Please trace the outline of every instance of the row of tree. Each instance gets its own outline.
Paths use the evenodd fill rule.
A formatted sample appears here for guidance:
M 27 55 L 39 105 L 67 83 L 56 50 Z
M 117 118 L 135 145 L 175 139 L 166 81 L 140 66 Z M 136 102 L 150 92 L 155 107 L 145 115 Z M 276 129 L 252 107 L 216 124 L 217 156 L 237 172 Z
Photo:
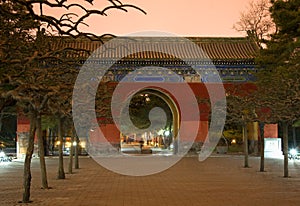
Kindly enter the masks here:
M 250 38 L 254 39 L 260 48 L 256 61 L 259 71 L 257 75 L 257 79 L 255 91 L 248 94 L 240 95 L 236 95 L 234 90 L 229 94 L 228 103 L 229 116 L 232 120 L 241 122 L 245 129 L 246 123 L 256 121 L 260 122 L 261 134 L 261 162 L 260 171 L 264 171 L 264 154 L 263 125 L 266 123 L 277 123 L 282 127 L 283 131 L 284 177 L 288 177 L 288 127 L 291 126 L 300 119 L 300 106 L 299 102 L 300 94 L 300 86 L 299 81 L 300 75 L 299 71 L 300 63 L 299 53 L 300 49 L 300 0 L 258 0 L 250 3 L 250 6 L 246 12 L 242 13 L 240 21 L 235 26 L 236 30 L 247 32 Z M 245 166 L 248 166 L 247 159 L 245 157 Z M 248 154 L 246 148 L 244 153 Z
M 78 61 L 73 59 L 67 58 L 69 53 L 88 52 L 84 50 L 77 50 L 74 48 L 53 48 L 54 42 L 59 41 L 67 37 L 74 38 L 86 38 L 96 40 L 100 40 L 106 35 L 98 36 L 92 33 L 87 33 L 80 30 L 80 26 L 85 25 L 85 21 L 89 16 L 94 15 L 106 16 L 109 10 L 115 9 L 127 12 L 129 7 L 146 13 L 135 5 L 125 4 L 118 0 L 108 0 L 108 5 L 102 9 L 93 7 L 93 0 L 78 1 L 56 0 L 57 1 L 45 0 L 0 0 L 0 93 L 0 104 L 1 111 L 8 106 L 15 106 L 18 108 L 17 113 L 25 115 L 30 121 L 30 128 L 27 148 L 24 165 L 24 190 L 22 202 L 30 202 L 31 171 L 31 161 L 34 150 L 34 138 L 37 137 L 38 141 L 38 151 L 40 162 L 42 182 L 42 188 L 46 189 L 49 188 L 47 178 L 46 162 L 44 156 L 45 151 L 42 133 L 42 117 L 45 117 L 57 119 L 56 124 L 58 128 L 58 139 L 61 143 L 59 147 L 58 179 L 65 179 L 65 174 L 63 164 L 63 154 L 62 150 L 63 134 L 63 122 L 71 118 L 72 104 L 71 105 L 73 87 L 78 73 Z M 46 14 L 57 8 L 64 12 L 59 17 Z M 72 172 L 72 150 L 71 148 L 69 172 Z M 73 128 L 72 141 L 76 136 Z M 73 12 L 74 9 L 81 10 L 77 13 Z

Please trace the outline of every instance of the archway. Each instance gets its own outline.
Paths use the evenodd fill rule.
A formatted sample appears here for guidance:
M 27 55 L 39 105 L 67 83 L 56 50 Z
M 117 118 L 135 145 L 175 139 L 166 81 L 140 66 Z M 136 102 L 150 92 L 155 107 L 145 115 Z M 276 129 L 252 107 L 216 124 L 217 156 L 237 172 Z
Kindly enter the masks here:
M 139 91 L 132 96 L 129 106 L 129 114 L 131 122 L 127 124 L 124 121 L 121 125 L 122 131 L 120 140 L 121 150 L 123 153 L 134 154 L 153 154 L 157 153 L 172 154 L 177 153 L 178 149 L 178 133 L 180 121 L 180 113 L 177 104 L 167 92 L 159 88 L 146 88 Z M 166 118 L 162 118 L 161 114 L 156 116 L 155 112 L 164 113 Z M 151 115 L 151 111 L 153 113 L 154 110 L 154 115 Z

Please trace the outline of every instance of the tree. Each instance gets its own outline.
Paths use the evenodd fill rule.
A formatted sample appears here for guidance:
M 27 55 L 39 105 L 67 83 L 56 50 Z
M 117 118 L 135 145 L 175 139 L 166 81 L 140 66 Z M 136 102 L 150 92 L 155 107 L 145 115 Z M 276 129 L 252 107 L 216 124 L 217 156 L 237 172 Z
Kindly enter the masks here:
M 57 86 L 55 82 L 55 75 L 52 75 L 53 70 L 52 68 L 42 67 L 39 65 L 41 64 L 40 60 L 42 59 L 47 62 L 44 58 L 43 55 L 52 60 L 50 52 L 48 48 L 47 42 L 39 40 L 40 36 L 32 45 L 32 46 L 39 55 L 42 55 L 42 57 L 38 57 L 24 65 L 27 67 L 23 71 L 21 76 L 11 78 L 11 83 L 15 88 L 6 93 L 14 98 L 17 102 L 18 107 L 23 109 L 24 114 L 31 117 L 30 120 L 30 124 L 35 123 L 37 134 L 38 141 L 39 155 L 42 178 L 42 188 L 47 189 L 48 187 L 46 167 L 44 156 L 45 152 L 44 147 L 44 140 L 42 136 L 42 127 L 41 123 L 42 115 L 46 112 L 48 99 L 58 91 Z
M 119 0 L 107 0 L 109 4 L 103 8 L 96 8 L 93 4 L 93 0 L 76 1 L 60 0 L 53 1 L 49 0 L 43 0 L 39 1 L 33 0 L 14 0 L 15 4 L 21 5 L 25 7 L 29 17 L 43 24 L 45 24 L 46 28 L 50 28 L 51 32 L 55 32 L 60 35 L 69 36 L 75 38 L 82 36 L 88 37 L 92 40 L 96 39 L 101 41 L 103 37 L 109 35 L 109 36 L 114 36 L 110 34 L 105 34 L 98 36 L 92 33 L 86 32 L 82 32 L 79 26 L 88 26 L 85 22 L 90 16 L 94 15 L 107 16 L 107 12 L 111 10 L 119 10 L 124 12 L 128 12 L 128 9 L 134 9 L 146 14 L 146 12 L 140 8 L 134 5 L 130 4 L 124 4 Z M 56 10 L 58 8 L 62 10 L 62 14 L 59 16 L 54 16 L 50 14 L 47 14 L 47 12 L 52 10 Z M 40 8 L 39 10 L 33 8 Z M 75 12 L 74 14 L 73 8 Z
M 29 49 L 26 45 L 34 38 L 30 33 L 30 31 L 37 28 L 38 24 L 31 19 L 26 18 L 26 13 L 23 9 L 24 7 L 9 2 L 11 1 L 1 1 L 0 4 L 0 66 L 0 112 L 1 112 L 10 106 L 14 106 L 16 103 L 14 99 L 11 96 L 7 95 L 7 92 L 15 88 L 10 82 L 11 78 L 22 74 L 22 72 L 24 69 L 24 64 L 32 54 Z M 9 14 L 16 10 L 20 11 L 17 15 Z
M 73 122 L 72 121 L 71 134 L 71 144 L 70 148 L 69 161 L 68 170 L 69 174 L 72 174 L 73 172 L 73 163 L 74 149 L 77 149 L 77 142 L 75 142 L 76 132 L 75 129 Z M 75 146 L 74 144 L 75 143 Z
M 270 8 L 272 4 L 269 0 L 252 0 L 249 4 L 247 10 L 240 15 L 240 20 L 234 25 L 234 29 L 240 32 L 246 33 L 250 38 L 254 39 L 257 45 L 262 49 L 266 48 L 266 44 L 271 37 L 277 30 L 276 25 L 271 17 Z M 260 128 L 260 146 L 261 152 L 260 150 L 261 155 L 260 162 L 260 171 L 264 171 L 264 134 L 263 129 L 265 122 L 261 120 L 261 115 L 259 120 Z M 253 99 L 253 104 L 260 105 L 256 100 L 258 99 Z M 259 93 L 257 91 L 256 96 L 259 96 Z M 256 108 L 260 111 L 262 109 Z
M 268 109 L 269 114 L 265 114 L 266 116 L 266 121 L 276 123 L 280 123 L 283 129 L 283 138 L 284 146 L 283 150 L 284 154 L 284 177 L 288 177 L 288 126 L 291 125 L 300 118 L 299 108 L 300 108 L 298 103 L 300 99 L 299 90 L 300 90 L 299 73 L 299 64 L 294 66 L 284 67 L 277 67 L 277 69 L 273 69 L 272 72 L 268 72 L 268 76 L 260 79 L 258 85 L 258 100 L 263 107 Z
M 248 154 L 249 154 L 248 147 L 248 137 L 247 124 L 251 122 L 257 121 L 256 106 L 253 102 L 254 96 L 253 96 L 255 89 L 256 88 L 247 87 L 250 85 L 241 85 L 238 84 L 234 85 L 226 91 L 227 97 L 227 116 L 226 123 L 229 124 L 236 124 L 242 126 L 242 130 L 244 146 L 244 156 L 245 154 L 244 163 L 244 167 L 249 167 Z
M 33 152 L 33 141 L 36 129 L 36 125 L 40 125 L 40 118 L 35 118 L 39 114 L 35 112 L 42 107 L 29 103 L 30 96 L 32 93 L 28 96 L 27 96 L 29 89 L 27 83 L 22 85 L 25 75 L 24 75 L 28 68 L 33 65 L 32 57 L 36 55 L 34 48 L 36 46 L 34 43 L 34 36 L 32 35 L 32 31 L 36 30 L 39 24 L 32 19 L 28 18 L 28 14 L 22 5 L 14 4 L 14 2 L 8 1 L 1 1 L 1 29 L 4 35 L 1 38 L 1 80 L 5 83 L 1 88 L 6 98 L 12 98 L 18 102 L 25 110 L 26 107 L 26 113 L 28 113 L 31 124 L 28 144 L 24 166 L 24 188 L 26 188 L 23 196 L 23 200 L 29 197 L 31 175 L 30 168 L 31 157 Z M 42 187 L 46 188 L 48 187 L 46 175 L 44 158 L 40 158 L 42 177 Z M 38 128 L 37 133 L 39 137 L 39 154 L 43 157 L 43 149 L 41 145 L 41 133 Z M 37 95 L 34 99 L 40 98 L 42 96 Z M 37 88 L 33 88 L 33 92 L 37 90 Z M 23 102 L 19 101 L 21 98 Z
M 270 10 L 271 12 L 271 16 L 277 28 L 277 32 L 273 34 L 271 39 L 267 43 L 267 48 L 262 50 L 261 51 L 257 59 L 258 64 L 263 70 L 259 73 L 258 90 L 258 101 L 262 107 L 269 109 L 268 116 L 269 114 L 268 121 L 280 123 L 283 129 L 284 155 L 284 177 L 288 177 L 288 126 L 300 118 L 299 109 L 299 104 L 296 103 L 299 101 L 299 92 L 300 86 L 298 73 L 300 60 L 299 56 L 300 40 L 300 31 L 299 27 L 300 21 L 300 12 L 299 8 L 300 4 L 300 0 L 291 0 L 287 1 L 279 0 L 271 1 L 272 5 Z
M 240 15 L 240 20 L 235 24 L 233 28 L 238 31 L 246 33 L 248 36 L 254 38 L 258 46 L 263 47 L 263 46 L 273 33 L 275 32 L 276 28 L 274 23 L 271 18 L 269 9 L 271 5 L 269 0 L 252 0 L 249 4 L 249 5 L 246 11 L 242 12 Z
M 56 94 L 53 98 L 49 99 L 49 104 L 48 102 L 49 109 L 51 114 L 55 116 L 57 120 L 58 130 L 58 141 L 60 142 L 59 147 L 59 160 L 57 178 L 60 179 L 65 179 L 65 176 L 63 160 L 63 149 L 64 135 L 71 127 L 72 126 L 66 124 L 70 122 L 71 116 L 72 104 L 71 106 L 72 96 L 72 84 L 74 80 L 75 82 L 75 78 L 66 78 L 66 76 L 65 75 L 61 75 L 62 79 L 60 80 L 66 79 L 68 83 L 64 84 L 63 81 L 59 81 L 60 92 Z M 66 72 L 67 76 L 72 76 L 71 74 L 66 71 L 70 71 L 70 68 L 69 70 L 65 69 L 64 72 Z

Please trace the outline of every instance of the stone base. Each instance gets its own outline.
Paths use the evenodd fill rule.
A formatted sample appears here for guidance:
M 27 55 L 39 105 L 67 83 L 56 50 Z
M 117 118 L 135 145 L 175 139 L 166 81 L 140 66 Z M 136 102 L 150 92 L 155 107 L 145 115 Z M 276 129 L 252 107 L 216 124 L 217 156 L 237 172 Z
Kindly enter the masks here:
M 264 145 L 265 143 L 264 152 L 264 156 L 267 158 L 280 158 L 282 157 L 282 153 L 281 140 L 280 138 L 264 138 Z

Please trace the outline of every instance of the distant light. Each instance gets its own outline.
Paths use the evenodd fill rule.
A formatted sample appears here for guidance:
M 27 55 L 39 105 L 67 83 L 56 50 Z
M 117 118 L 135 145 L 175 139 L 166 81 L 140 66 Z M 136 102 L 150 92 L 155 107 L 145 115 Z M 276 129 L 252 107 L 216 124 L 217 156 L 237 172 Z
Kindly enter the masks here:
M 232 139 L 231 143 L 234 144 L 236 144 L 236 139 Z
M 163 135 L 164 134 L 164 130 L 162 129 L 158 131 L 157 134 L 159 135 Z
M 85 148 L 86 146 L 86 142 L 84 141 L 82 141 L 79 143 L 82 148 Z
M 71 146 L 71 142 L 66 142 L 65 145 L 66 148 L 70 148 Z
M 164 132 L 165 136 L 169 136 L 170 132 L 170 130 L 169 132 L 168 130 Z
M 77 142 L 75 140 L 73 143 L 73 146 L 77 146 Z
M 59 141 L 57 141 L 56 144 L 59 145 L 62 143 Z
M 297 150 L 295 149 L 291 149 L 290 152 L 291 155 L 296 156 L 297 154 Z
M 2 150 L 0 153 L 0 157 L 5 157 L 5 154 Z

